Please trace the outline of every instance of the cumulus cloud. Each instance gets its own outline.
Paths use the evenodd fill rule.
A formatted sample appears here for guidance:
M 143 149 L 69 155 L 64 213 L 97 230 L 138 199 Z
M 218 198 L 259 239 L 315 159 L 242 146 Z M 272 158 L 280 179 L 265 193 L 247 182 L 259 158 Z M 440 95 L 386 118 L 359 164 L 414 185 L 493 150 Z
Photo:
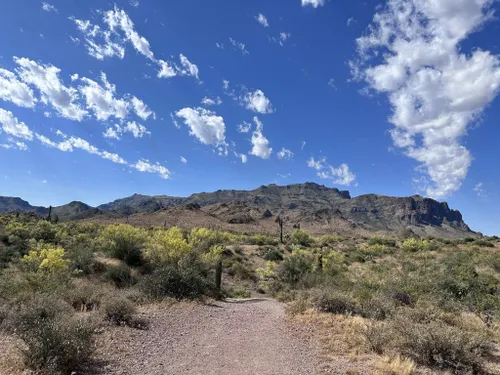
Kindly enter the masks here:
M 82 20 L 71 18 L 75 23 L 79 31 L 83 33 L 87 50 L 90 55 L 101 60 L 108 57 L 116 57 L 123 59 L 125 55 L 125 47 L 126 43 L 130 43 L 136 52 L 158 65 L 160 69 L 157 74 L 157 78 L 169 78 L 177 76 L 192 76 L 199 80 L 199 70 L 196 64 L 192 63 L 185 55 L 179 53 L 179 65 L 155 57 L 154 53 L 148 40 L 136 31 L 133 21 L 125 11 L 115 6 L 114 8 L 103 13 L 103 21 L 105 27 L 93 24 L 87 20 Z
M 441 1 L 437 0 L 389 0 L 386 7 L 376 14 L 367 34 L 357 40 L 360 59 L 350 64 L 355 78 L 366 81 L 370 88 L 380 93 L 387 93 L 393 111 L 390 121 L 394 127 L 391 132 L 395 146 L 403 149 L 407 155 L 421 163 L 419 169 L 425 172 L 433 182 L 425 188 L 427 194 L 437 198 L 447 196 L 459 189 L 471 165 L 472 155 L 461 143 L 461 138 L 466 135 L 468 126 L 475 121 L 498 94 L 500 86 L 500 59 L 488 51 L 476 49 L 467 54 L 461 52 L 459 44 L 491 18 L 491 7 L 494 1 L 486 0 Z M 367 64 L 374 59 L 375 65 Z
M 130 133 L 136 138 L 143 138 L 144 135 L 151 134 L 144 125 L 138 124 L 134 121 L 128 121 L 125 126 L 115 125 L 112 127 L 107 128 L 103 135 L 106 138 L 114 139 L 119 140 L 121 139 L 121 135 L 125 133 Z
M 243 121 L 242 123 L 238 125 L 237 130 L 238 128 L 238 132 L 243 133 L 248 133 L 251 129 L 252 125 L 250 123 Z
M 477 183 L 473 189 L 473 190 L 477 195 L 478 197 L 482 197 L 484 195 L 484 191 L 483 184 L 482 182 L 478 183 Z
M 301 0 L 302 7 L 309 6 L 311 6 L 315 8 L 322 6 L 325 4 L 325 0 Z
M 183 164 L 187 164 L 188 162 L 186 158 L 182 156 L 181 155 L 180 160 Z
M 265 95 L 263 91 L 258 89 L 257 91 L 247 93 L 243 96 L 240 99 L 247 109 L 262 114 L 269 114 L 275 112 L 271 102 Z
M 0 118 L 1 130 L 7 134 L 15 137 L 31 141 L 33 138 L 33 133 L 24 122 L 19 121 L 13 114 L 12 112 L 0 108 Z
M 223 117 L 217 116 L 215 112 L 200 107 L 196 108 L 190 108 L 186 107 L 176 112 L 175 114 L 178 118 L 182 118 L 190 130 L 190 134 L 196 137 L 201 142 L 206 145 L 219 146 L 225 145 L 225 125 Z
M 202 104 L 207 106 L 220 105 L 222 104 L 222 101 L 220 97 L 218 97 L 214 99 L 208 97 L 204 97 L 201 102 Z
M 141 100 L 134 96 L 133 96 L 131 100 L 131 103 L 135 113 L 143 120 L 147 120 L 150 116 L 151 117 L 155 120 L 156 116 L 154 112 L 150 110 L 148 106 Z
M 280 160 L 289 160 L 293 158 L 294 154 L 291 150 L 285 149 L 287 148 L 282 147 L 281 151 L 278 152 L 277 155 Z
M 161 178 L 166 179 L 170 178 L 170 171 L 166 168 L 158 163 L 154 164 L 151 163 L 147 160 L 139 160 L 138 162 L 130 166 L 141 172 L 145 172 L 158 174 Z
M 314 156 L 313 158 L 312 156 L 308 161 L 307 163 L 308 167 L 313 168 L 317 170 L 321 170 L 325 168 L 326 160 L 327 159 L 323 157 L 323 158 L 319 160 L 315 160 Z
M 246 48 L 245 44 L 237 41 L 231 38 L 229 38 L 231 45 L 237 50 L 241 51 L 243 55 L 249 54 L 248 50 Z
M 15 74 L 5 69 L 0 68 L 0 99 L 5 101 L 9 101 L 20 107 L 33 108 L 37 101 L 32 90 L 23 82 L 18 79 Z
M 87 20 L 81 20 L 72 18 L 76 25 L 78 30 L 82 33 L 85 42 L 85 46 L 89 55 L 99 60 L 102 60 L 106 58 L 117 57 L 122 60 L 125 55 L 125 49 L 123 41 L 114 33 L 109 30 L 104 30 L 98 25 L 93 25 Z M 73 41 L 78 40 L 78 38 L 72 38 Z
M 26 151 L 28 150 L 28 146 L 23 142 L 12 138 L 8 138 L 7 141 L 8 142 L 4 144 L 0 144 L 0 148 L 1 147 L 5 149 L 17 149 L 22 151 Z
M 349 166 L 345 163 L 337 167 L 327 164 L 327 161 L 325 157 L 319 160 L 315 160 L 312 156 L 307 163 L 308 167 L 315 169 L 319 178 L 332 180 L 337 185 L 349 186 L 356 181 L 356 177 L 354 173 L 351 172 Z
M 35 62 L 26 58 L 22 58 L 14 57 L 15 63 L 19 66 L 16 71 L 22 81 L 37 88 L 41 95 L 41 101 L 45 104 L 50 104 L 58 113 L 61 116 L 72 120 L 81 121 L 87 113 L 78 103 L 79 96 L 77 90 L 71 87 L 65 86 L 59 78 L 60 69 L 50 64 L 46 65 Z
M 86 77 L 81 78 L 81 81 L 85 84 L 79 86 L 79 90 L 85 99 L 87 109 L 93 112 L 96 118 L 103 121 L 107 120 L 112 116 L 119 119 L 124 119 L 127 117 L 129 110 L 129 103 L 124 99 L 115 97 L 116 91 L 116 86 L 110 83 L 107 79 L 106 74 L 102 72 L 100 77 L 102 82 L 102 85 Z
M 253 119 L 256 125 L 256 129 L 253 133 L 251 138 L 252 148 L 249 154 L 259 157 L 263 159 L 268 159 L 272 153 L 272 148 L 270 147 L 270 143 L 268 139 L 263 135 L 263 123 L 255 115 L 254 119 Z
M 263 26 L 267 28 L 268 26 L 269 28 L 269 24 L 267 19 L 263 14 L 259 13 L 259 15 L 254 18 Z
M 53 12 L 58 13 L 58 11 L 56 7 L 55 6 L 50 4 L 46 2 L 42 2 L 42 9 L 45 11 L 49 12 Z

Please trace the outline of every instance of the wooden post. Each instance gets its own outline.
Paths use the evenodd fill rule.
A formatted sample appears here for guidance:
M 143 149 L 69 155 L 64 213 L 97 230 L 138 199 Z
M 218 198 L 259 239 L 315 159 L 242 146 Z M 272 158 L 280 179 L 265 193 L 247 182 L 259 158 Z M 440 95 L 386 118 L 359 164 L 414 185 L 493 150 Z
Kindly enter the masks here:
M 215 279 L 216 287 L 219 291 L 221 289 L 222 279 L 222 260 L 219 260 L 217 264 L 216 271 Z

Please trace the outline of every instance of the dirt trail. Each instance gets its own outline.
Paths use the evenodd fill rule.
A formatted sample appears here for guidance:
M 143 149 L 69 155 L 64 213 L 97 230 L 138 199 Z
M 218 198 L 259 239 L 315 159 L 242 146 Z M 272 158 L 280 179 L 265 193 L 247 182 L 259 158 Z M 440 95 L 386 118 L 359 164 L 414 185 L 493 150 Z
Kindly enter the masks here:
M 269 375 L 299 375 L 319 374 L 319 359 L 309 333 L 286 321 L 283 305 L 273 300 L 266 299 L 254 300 L 217 302 L 211 305 L 176 305 L 164 310 L 158 310 L 147 314 L 151 324 L 150 330 L 142 331 L 120 328 L 113 331 L 112 336 L 106 338 L 106 355 L 111 361 L 106 374 L 136 375 L 192 374 Z

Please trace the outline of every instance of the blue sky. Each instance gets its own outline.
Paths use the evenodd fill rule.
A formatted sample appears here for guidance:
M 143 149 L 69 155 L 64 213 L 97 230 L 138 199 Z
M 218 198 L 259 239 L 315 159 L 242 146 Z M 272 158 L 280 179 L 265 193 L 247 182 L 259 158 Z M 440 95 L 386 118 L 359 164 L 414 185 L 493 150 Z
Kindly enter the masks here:
M 460 209 L 471 228 L 490 234 L 500 233 L 500 185 L 498 136 L 500 75 L 498 3 L 487 0 L 418 0 L 360 1 L 314 0 L 264 1 L 192 0 L 176 1 L 142 0 L 101 1 L 23 0 L 4 3 L 0 18 L 0 120 L 0 195 L 20 196 L 37 205 L 60 205 L 75 199 L 96 205 L 135 193 L 181 195 L 220 189 L 251 189 L 269 183 L 285 184 L 311 181 L 351 191 L 352 196 L 368 193 L 402 196 L 418 194 L 448 201 L 452 208 Z

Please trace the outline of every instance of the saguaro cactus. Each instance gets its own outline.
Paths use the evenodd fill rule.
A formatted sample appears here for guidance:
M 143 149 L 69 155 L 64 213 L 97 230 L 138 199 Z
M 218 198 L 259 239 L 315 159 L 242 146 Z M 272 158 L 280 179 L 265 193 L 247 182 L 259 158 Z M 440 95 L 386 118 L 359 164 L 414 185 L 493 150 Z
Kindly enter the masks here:
M 52 206 L 49 206 L 49 210 L 47 218 L 47 221 L 51 221 L 51 216 Z
M 282 244 L 284 243 L 283 238 L 283 220 L 279 215 L 276 220 L 277 224 L 278 223 L 280 230 L 280 241 Z
M 216 287 L 219 291 L 221 289 L 222 279 L 222 260 L 219 260 L 216 267 L 216 271 L 215 278 Z

